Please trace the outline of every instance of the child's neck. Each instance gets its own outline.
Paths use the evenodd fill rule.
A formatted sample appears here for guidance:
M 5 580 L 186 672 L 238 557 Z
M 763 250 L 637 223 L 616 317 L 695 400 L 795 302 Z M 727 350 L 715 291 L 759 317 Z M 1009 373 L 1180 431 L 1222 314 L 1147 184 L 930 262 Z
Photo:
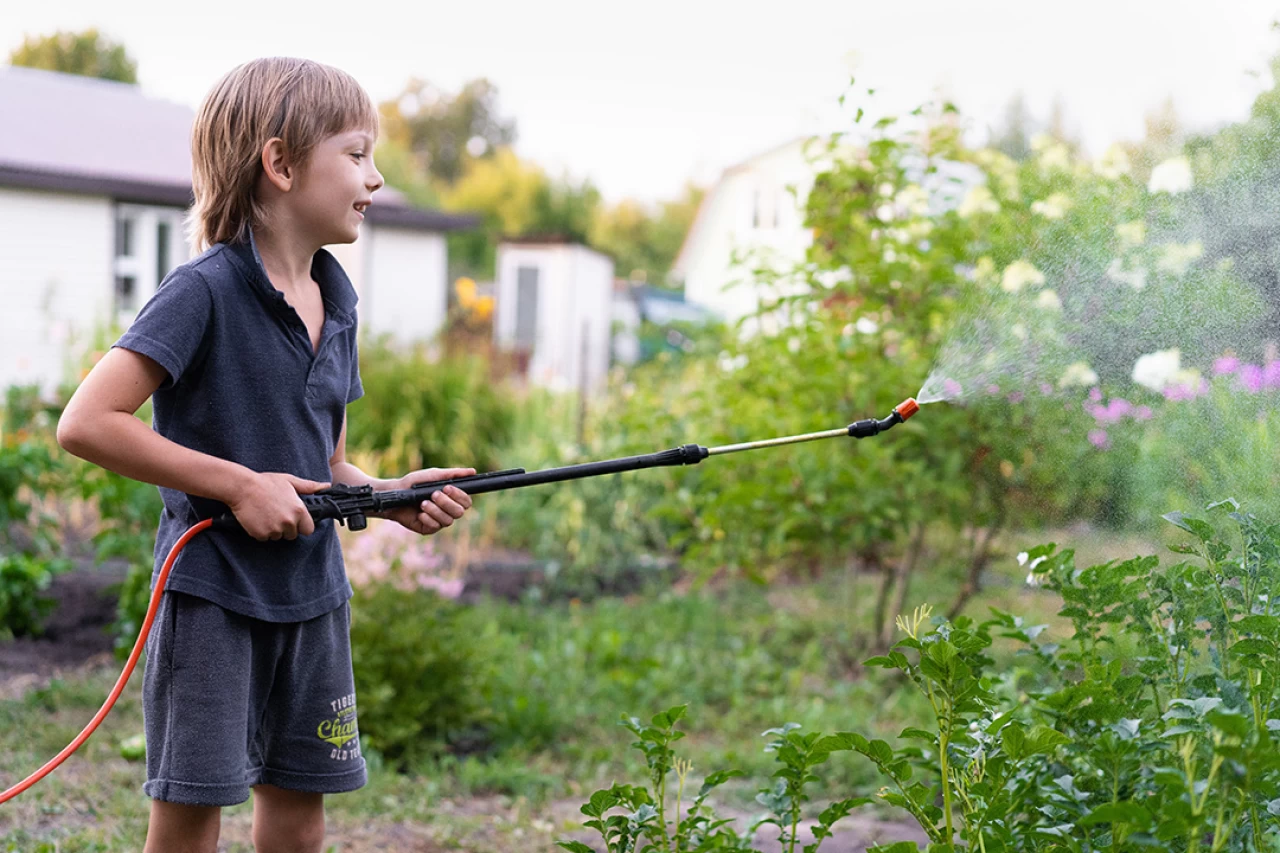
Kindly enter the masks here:
M 254 240 L 272 285 L 283 292 L 288 292 L 300 287 L 308 287 L 312 284 L 311 272 L 312 260 L 319 247 L 314 242 L 296 234 L 283 233 L 259 227 L 254 232 Z

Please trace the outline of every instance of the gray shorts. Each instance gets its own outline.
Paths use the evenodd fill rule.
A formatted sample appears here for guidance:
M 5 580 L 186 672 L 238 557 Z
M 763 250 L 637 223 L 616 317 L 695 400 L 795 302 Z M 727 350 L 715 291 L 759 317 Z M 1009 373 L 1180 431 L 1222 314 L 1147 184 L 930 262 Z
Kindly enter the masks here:
M 144 793 L 157 800 L 194 805 L 228 806 L 247 801 L 252 786 L 262 783 L 304 792 L 339 793 L 363 787 L 367 778 L 358 737 L 355 695 L 349 643 L 350 603 L 306 622 L 270 623 L 237 614 L 199 597 L 171 591 L 164 594 L 147 642 L 143 694 L 147 773 Z

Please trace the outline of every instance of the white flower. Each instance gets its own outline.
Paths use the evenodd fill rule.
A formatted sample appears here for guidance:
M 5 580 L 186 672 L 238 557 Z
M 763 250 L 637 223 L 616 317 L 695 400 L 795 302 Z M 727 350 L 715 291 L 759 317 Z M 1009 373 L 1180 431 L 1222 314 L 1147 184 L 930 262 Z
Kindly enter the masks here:
M 1162 191 L 1176 194 L 1190 189 L 1192 185 L 1192 174 L 1189 160 L 1184 156 L 1178 156 L 1165 161 L 1157 165 L 1152 171 L 1148 184 L 1148 190 L 1153 193 Z
M 1043 216 L 1048 219 L 1053 220 L 1061 219 L 1074 202 L 1064 193 L 1058 192 L 1052 194 L 1044 200 L 1039 200 L 1032 203 L 1031 208 L 1032 212 Z
M 1037 306 L 1046 310 L 1061 310 L 1062 306 L 1061 300 L 1054 290 L 1049 289 L 1041 292 L 1038 296 L 1036 302 Z
M 1108 278 L 1118 283 L 1128 284 L 1136 291 L 1142 290 L 1145 286 L 1148 274 L 1146 270 L 1141 268 L 1130 271 L 1124 270 L 1124 263 L 1121 259 L 1117 258 L 1112 260 L 1106 272 Z
M 1028 338 L 1028 332 L 1025 325 L 1020 323 L 1015 323 L 1010 329 L 1010 330 L 1014 337 L 1021 341 L 1025 342 Z
M 963 219 L 981 213 L 996 213 L 1001 208 L 989 189 L 984 185 L 978 185 L 969 190 L 957 211 Z
M 1142 244 L 1145 240 L 1145 223 L 1141 220 L 1135 220 L 1130 222 L 1117 225 L 1115 231 L 1123 247 L 1134 247 Z
M 1029 262 L 1025 260 L 1018 260 L 1008 266 L 1002 274 L 1001 285 L 1006 292 L 1013 293 L 1019 292 L 1028 285 L 1039 286 L 1045 283 L 1045 276 Z
M 1119 144 L 1112 144 L 1094 164 L 1096 171 L 1105 178 L 1113 180 L 1129 173 L 1131 169 L 1129 158 L 1124 149 Z
M 892 221 L 894 217 L 894 210 L 891 204 L 882 204 L 876 210 L 876 217 L 882 221 L 887 222 Z
M 1086 362 L 1080 361 L 1069 365 L 1064 371 L 1058 382 L 1060 388 L 1075 387 L 1085 387 L 1096 385 L 1098 381 L 1098 376 L 1089 366 Z
M 787 347 L 789 352 L 793 354 L 798 353 L 801 348 L 801 341 L 797 338 L 793 337 L 788 340 Z
M 880 184 L 879 190 L 879 194 L 884 197 L 890 197 L 894 195 L 894 187 L 892 183 L 887 182 Z
M 1192 262 L 1202 256 L 1204 252 L 1203 244 L 1197 241 L 1185 244 L 1171 243 L 1164 244 L 1159 258 L 1156 263 L 1157 269 L 1175 276 L 1180 276 L 1186 273 Z
M 858 332 L 865 334 L 873 334 L 877 332 L 879 327 L 875 321 L 868 317 L 861 317 L 856 322 L 855 327 Z
M 1039 161 L 1041 168 L 1047 170 L 1068 168 L 1070 164 L 1070 156 L 1067 147 L 1048 134 L 1042 133 L 1032 138 L 1031 147 L 1039 156 Z
M 1158 392 L 1177 382 L 1181 371 L 1180 351 L 1177 347 L 1144 355 L 1135 362 L 1131 379 L 1138 384 Z
M 929 207 L 929 195 L 920 185 L 912 183 L 908 185 L 899 191 L 895 199 L 895 204 L 912 216 L 922 216 L 928 213 Z

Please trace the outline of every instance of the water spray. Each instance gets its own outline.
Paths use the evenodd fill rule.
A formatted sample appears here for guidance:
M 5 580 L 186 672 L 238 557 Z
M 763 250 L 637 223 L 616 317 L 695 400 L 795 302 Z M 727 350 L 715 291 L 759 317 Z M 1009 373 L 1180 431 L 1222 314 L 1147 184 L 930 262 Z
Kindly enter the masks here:
M 714 447 L 688 444 L 661 452 L 545 469 L 531 472 L 516 468 L 449 480 L 425 482 L 400 490 L 374 491 L 371 486 L 336 485 L 312 495 L 299 495 L 314 520 L 334 519 L 355 531 L 366 528 L 368 515 L 403 507 L 416 507 L 446 486 L 455 485 L 472 495 L 649 468 L 692 465 L 712 456 L 838 437 L 867 438 L 882 433 L 912 417 L 921 408 L 914 398 L 907 398 L 882 419 L 864 419 L 836 429 Z M 123 690 L 143 650 L 173 565 L 186 544 L 206 529 L 238 531 L 241 527 L 232 514 L 204 520 L 187 530 L 173 546 L 157 576 L 141 630 L 121 674 L 101 708 L 77 737 L 39 770 L 0 794 L 0 805 L 12 799 L 48 775 L 86 741 L 110 711 Z

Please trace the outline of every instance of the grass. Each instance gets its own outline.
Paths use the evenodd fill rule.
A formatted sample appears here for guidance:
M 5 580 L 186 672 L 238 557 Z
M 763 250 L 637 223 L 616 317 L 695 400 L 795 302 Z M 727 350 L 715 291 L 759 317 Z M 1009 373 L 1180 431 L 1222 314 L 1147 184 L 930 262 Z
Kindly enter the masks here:
M 773 757 L 762 752 L 764 729 L 794 720 L 809 730 L 848 730 L 892 740 L 905 725 L 928 725 L 925 706 L 913 692 L 870 673 L 851 679 L 839 652 L 874 603 L 874 578 L 831 576 L 812 582 L 763 588 L 739 582 L 688 595 L 668 592 L 588 603 L 486 602 L 476 605 L 489 627 L 503 685 L 498 700 L 520 706 L 503 710 L 511 736 L 487 757 L 448 757 L 399 774 L 373 761 L 366 788 L 328 800 L 331 850 L 551 850 L 553 840 L 578 827 L 576 808 L 598 785 L 645 782 L 643 761 L 616 720 L 623 713 L 646 717 L 673 705 L 688 703 L 687 737 L 677 751 L 694 763 L 694 778 L 731 766 L 748 771 L 748 779 L 726 788 L 718 803 L 753 812 L 752 797 L 773 771 Z M 119 851 L 141 849 L 149 806 L 141 791 L 145 765 L 120 757 L 120 742 L 141 733 L 140 676 L 136 674 L 116 708 L 82 750 L 35 788 L 0 809 L 0 850 Z M 0 788 L 42 764 L 74 736 L 99 706 L 116 673 L 101 669 L 70 677 L 0 705 L 7 748 L 0 756 Z M 967 610 L 980 618 L 988 605 L 1053 624 L 1056 600 L 1021 583 L 1025 572 L 1009 555 L 1041 541 L 1079 542 L 1080 564 L 1153 551 L 1142 541 L 1074 531 L 1004 537 L 986 589 Z M 823 767 L 817 797 L 867 794 L 879 787 L 865 761 L 846 753 Z M 954 579 L 920 575 L 906 598 L 908 608 L 927 601 L 943 606 L 955 591 Z M 224 850 L 249 850 L 249 803 L 224 810 Z

